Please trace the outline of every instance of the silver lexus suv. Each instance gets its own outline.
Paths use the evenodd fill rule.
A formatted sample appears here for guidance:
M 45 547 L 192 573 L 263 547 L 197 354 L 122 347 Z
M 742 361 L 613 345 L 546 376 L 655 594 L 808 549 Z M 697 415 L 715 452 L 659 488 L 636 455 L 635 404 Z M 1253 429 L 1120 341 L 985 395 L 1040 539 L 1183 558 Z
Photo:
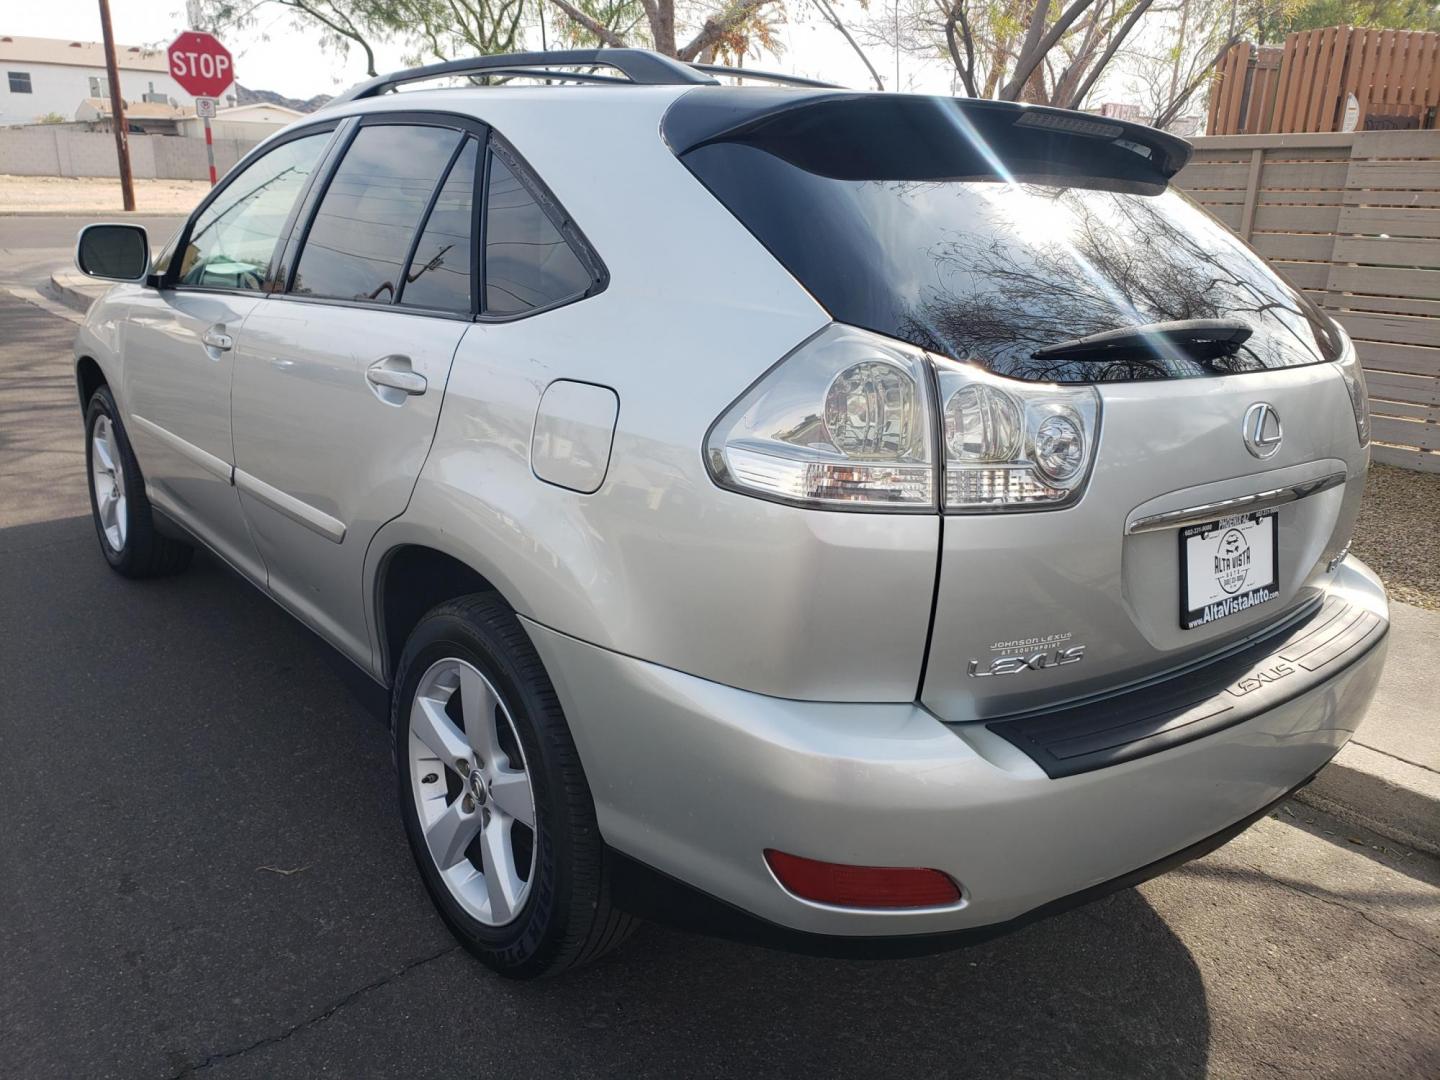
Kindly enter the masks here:
M 75 345 L 94 514 L 102 554 L 128 578 L 179 572 L 203 545 L 388 689 L 404 826 L 424 883 L 453 933 L 487 965 L 514 978 L 556 972 L 601 955 L 645 916 L 800 950 L 847 954 L 929 952 L 974 940 L 1139 881 L 1219 846 L 1316 773 L 1353 734 L 1380 677 L 1389 617 L 1381 583 L 1347 552 L 1368 459 L 1366 387 L 1346 334 L 1168 182 L 1188 159 L 1186 143 L 1140 125 L 1013 103 L 849 91 L 683 64 L 638 50 L 594 50 L 457 61 L 378 78 L 275 136 L 242 160 L 158 255 L 135 225 L 91 225 L 77 242 L 81 270 L 119 283 L 92 308 Z

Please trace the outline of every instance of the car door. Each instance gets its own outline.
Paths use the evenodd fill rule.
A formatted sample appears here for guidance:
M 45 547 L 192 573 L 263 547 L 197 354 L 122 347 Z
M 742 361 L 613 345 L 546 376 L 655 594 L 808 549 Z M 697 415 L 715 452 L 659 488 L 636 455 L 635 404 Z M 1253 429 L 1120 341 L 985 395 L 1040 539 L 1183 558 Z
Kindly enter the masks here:
M 263 581 L 263 568 L 247 530 L 232 481 L 233 459 L 230 400 L 235 344 L 245 318 L 262 302 L 271 264 L 300 196 L 335 134 L 334 125 L 297 132 L 231 175 L 177 236 L 177 245 L 158 259 L 159 288 L 136 290 L 120 328 L 124 361 L 122 383 L 129 435 L 143 469 L 149 498 L 249 576 Z
M 475 220 L 477 161 L 483 154 L 485 130 L 463 120 L 403 114 L 367 117 L 355 130 L 315 201 L 315 212 L 284 261 L 294 266 L 286 291 L 253 308 L 244 324 L 237 352 L 232 404 L 237 488 L 244 514 L 267 567 L 270 590 L 280 602 L 364 666 L 372 661 L 361 586 L 365 548 L 381 524 L 404 511 L 431 443 L 453 355 L 470 322 L 476 301 L 471 240 Z

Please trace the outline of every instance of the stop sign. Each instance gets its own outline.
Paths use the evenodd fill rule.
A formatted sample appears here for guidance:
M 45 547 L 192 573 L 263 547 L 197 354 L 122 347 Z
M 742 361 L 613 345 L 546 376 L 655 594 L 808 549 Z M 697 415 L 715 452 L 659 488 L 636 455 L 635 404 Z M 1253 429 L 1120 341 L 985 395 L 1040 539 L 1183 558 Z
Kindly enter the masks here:
M 229 51 L 211 34 L 195 31 L 187 31 L 180 34 L 168 48 L 170 74 L 185 91 L 196 97 L 218 97 L 230 86 L 234 77 L 233 59 Z

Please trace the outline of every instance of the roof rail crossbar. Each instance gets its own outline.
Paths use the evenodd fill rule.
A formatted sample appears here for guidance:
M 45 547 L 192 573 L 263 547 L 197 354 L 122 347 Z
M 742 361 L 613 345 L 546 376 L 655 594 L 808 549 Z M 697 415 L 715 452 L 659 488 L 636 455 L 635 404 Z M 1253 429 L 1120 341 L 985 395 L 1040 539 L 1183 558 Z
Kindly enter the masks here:
M 687 65 L 695 70 L 707 74 L 759 80 L 788 85 L 832 89 L 844 89 L 838 84 L 796 76 L 766 71 L 699 63 Z
M 449 76 L 495 74 L 515 69 L 543 69 L 557 67 L 597 65 L 618 69 L 633 83 L 649 85 L 713 85 L 717 80 L 675 59 L 648 50 L 623 48 L 597 48 L 483 56 L 443 62 L 389 73 L 359 84 L 334 99 L 330 104 L 335 105 L 380 95 L 403 84 Z

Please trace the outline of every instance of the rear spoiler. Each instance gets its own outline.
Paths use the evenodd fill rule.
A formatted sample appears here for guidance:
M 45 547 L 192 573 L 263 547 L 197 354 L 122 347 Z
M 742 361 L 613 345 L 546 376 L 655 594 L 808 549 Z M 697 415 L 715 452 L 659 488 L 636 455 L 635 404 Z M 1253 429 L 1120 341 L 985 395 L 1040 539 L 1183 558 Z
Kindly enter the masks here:
M 1183 139 L 1143 125 L 1061 109 L 990 100 L 886 93 L 818 92 L 777 89 L 705 87 L 685 93 L 671 106 L 662 124 L 662 133 L 677 156 L 715 142 L 737 142 L 758 146 L 812 172 L 838 179 L 928 180 L 1069 175 L 1163 185 L 1189 161 L 1193 149 Z

